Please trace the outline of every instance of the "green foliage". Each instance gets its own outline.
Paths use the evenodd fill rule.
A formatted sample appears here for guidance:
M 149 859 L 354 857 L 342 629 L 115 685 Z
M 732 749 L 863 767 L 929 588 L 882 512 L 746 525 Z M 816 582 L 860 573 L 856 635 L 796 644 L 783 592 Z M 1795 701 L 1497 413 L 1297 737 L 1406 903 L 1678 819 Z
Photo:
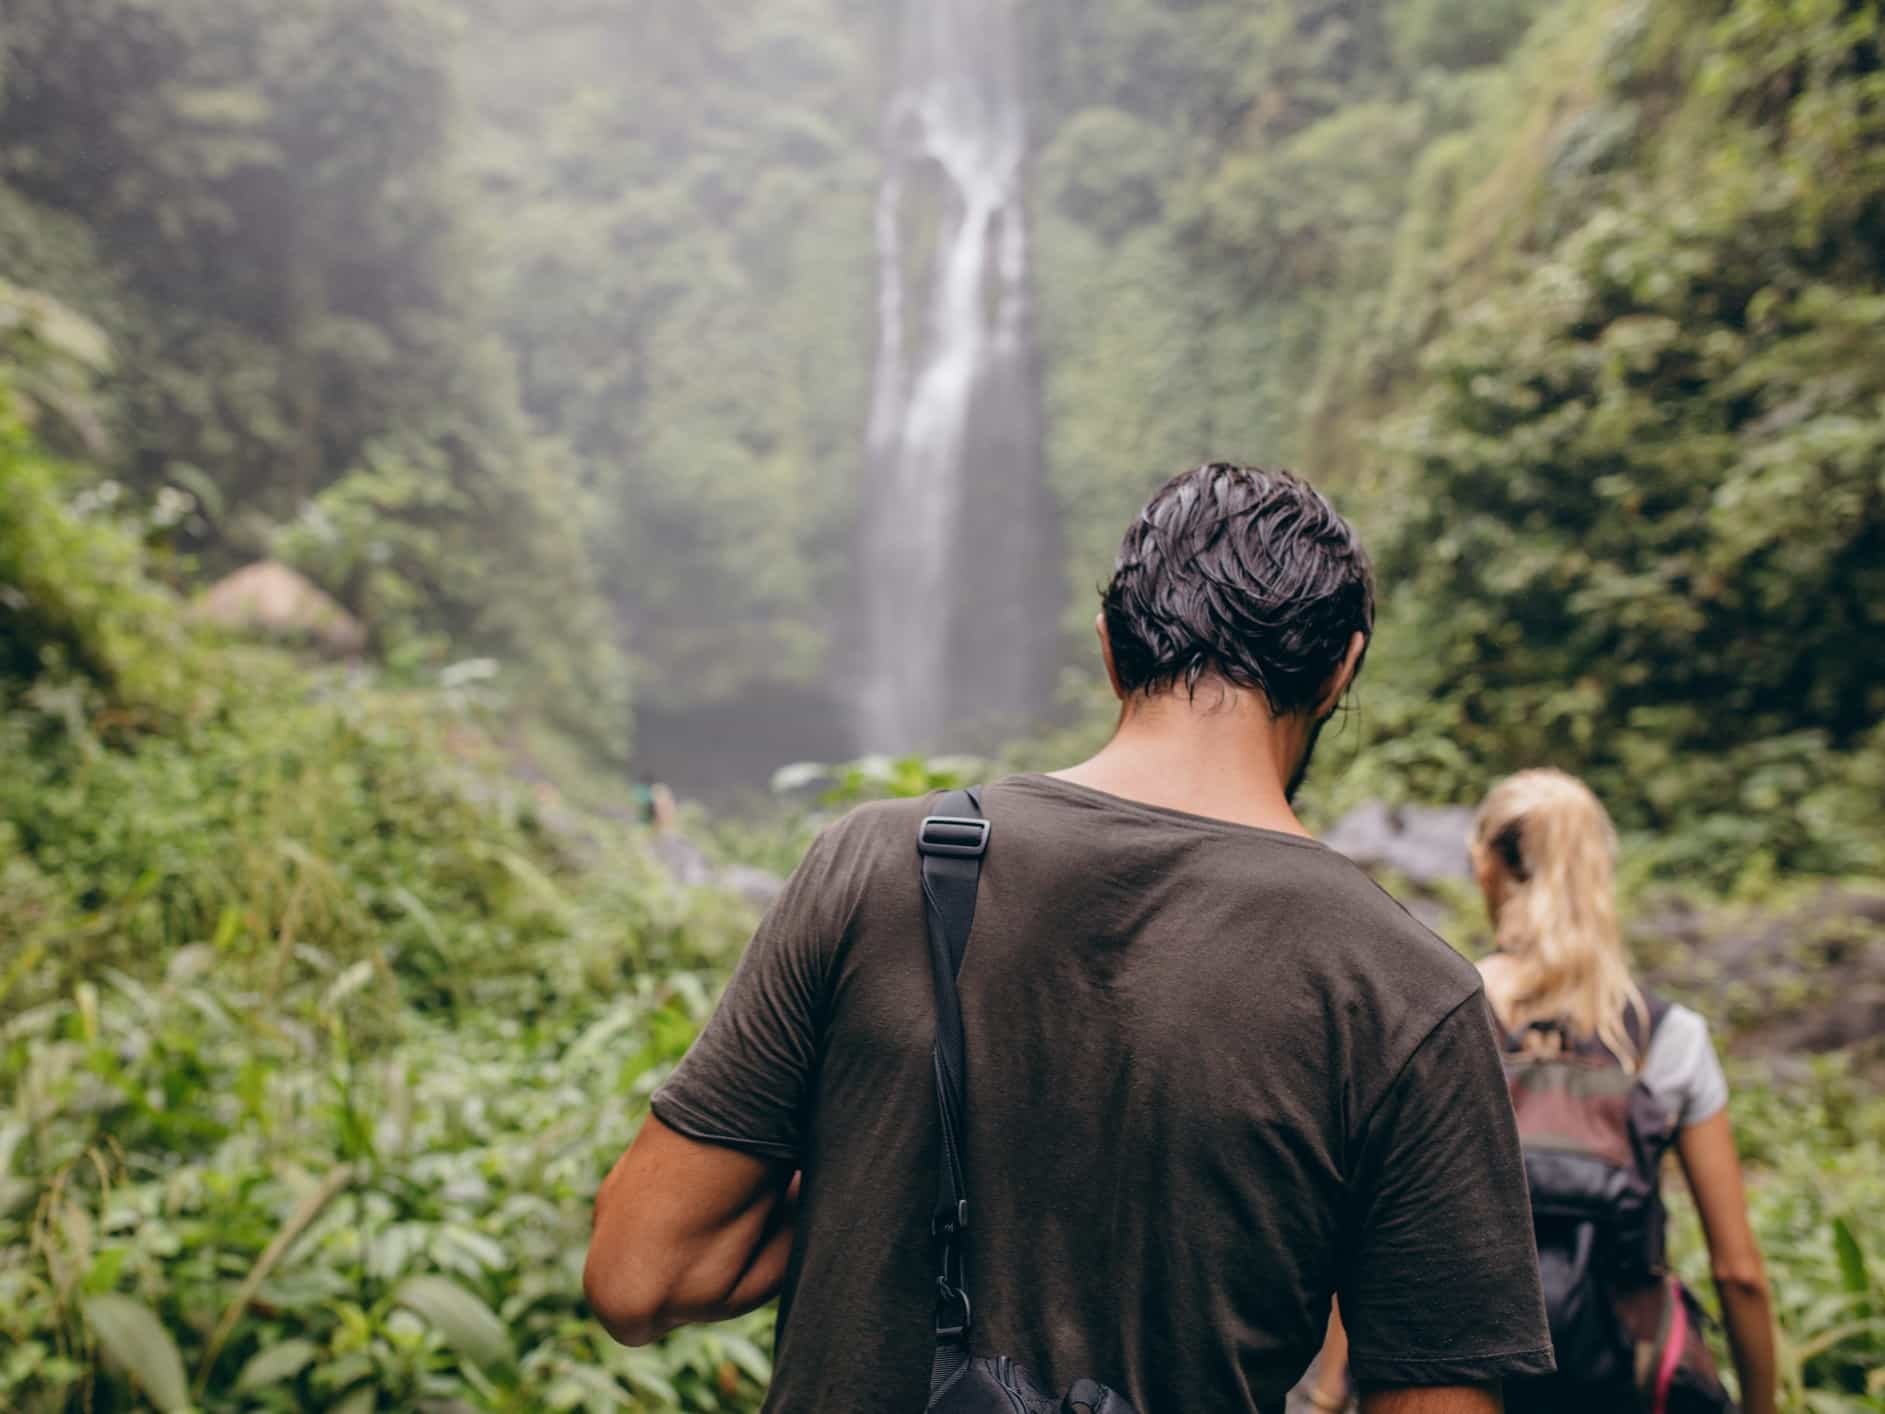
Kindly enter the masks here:
M 428 0 L 306 0 L 290 18 L 264 0 L 188 0 L 156 7 L 137 0 L 20 0 L 0 22 L 9 68 L 0 99 L 0 275 L 65 298 L 102 327 L 117 352 L 107 411 L 79 424 L 86 455 L 139 496 L 193 497 L 170 537 L 217 569 L 253 556 L 336 487 L 400 461 L 418 485 L 377 502 L 372 574 L 311 552 L 309 569 L 341 571 L 326 586 L 376 610 L 396 583 L 398 603 L 382 638 L 494 653 L 519 665 L 542 710 L 603 754 L 625 748 L 626 688 L 616 632 L 599 599 L 565 465 L 524 424 L 507 358 L 489 331 L 470 257 L 469 191 L 453 160 L 455 102 L 448 19 Z M 50 395 L 30 366 L 14 357 L 25 392 L 70 425 L 69 400 Z
M 407 1408 L 441 1399 L 507 1409 L 752 1408 L 768 1374 L 765 1318 L 681 1334 L 653 1351 L 615 1348 L 581 1306 L 589 1198 L 665 1070 L 686 1049 L 751 918 L 731 900 L 679 890 L 612 829 L 576 825 L 497 773 L 474 707 L 308 673 L 269 653 L 204 652 L 219 688 L 195 717 L 107 744 L 32 692 L 0 716 L 0 1091 L 0 1403 L 26 1411 L 130 1407 L 133 1383 L 167 1409 Z
M 0 560 L 0 706 L 19 690 L 36 690 L 42 711 L 69 715 L 82 712 L 101 691 L 131 713 L 180 709 L 189 701 L 191 660 L 174 601 L 146 577 L 143 545 L 128 530 L 105 513 L 105 497 L 93 497 L 91 513 L 73 507 L 70 469 L 44 454 L 21 420 L 22 402 L 0 381 Z M 0 363 L 0 380 L 11 371 Z
M 1629 826 L 1694 830 L 1680 865 L 1720 871 L 1763 853 L 1778 866 L 1835 872 L 1879 870 L 1875 806 L 1844 789 L 1851 775 L 1878 776 L 1876 727 L 1885 706 L 1867 649 L 1885 626 L 1885 501 L 1875 473 L 1885 447 L 1885 367 L 1876 356 L 1885 295 L 1862 210 L 1885 195 L 1885 171 L 1867 156 L 1885 136 L 1862 55 L 1877 33 L 1828 5 L 1800 18 L 1810 29 L 1776 55 L 1763 19 L 1775 8 L 1747 1 L 1698 33 L 1684 64 L 1708 76 L 1653 134 L 1642 169 L 1599 180 L 1573 175 L 1584 219 L 1515 253 L 1512 274 L 1428 347 L 1400 438 L 1409 500 L 1387 539 L 1382 569 L 1415 604 L 1424 668 L 1404 689 L 1448 720 L 1465 759 L 1462 785 L 1521 764 L 1555 760 L 1583 771 Z M 1814 174 L 1841 172 L 1832 218 L 1801 198 L 1809 161 Z M 1784 106 L 1766 96 L 1778 71 L 1794 85 Z M 1539 211 L 1556 223 L 1549 165 Z
M 688 967 L 711 928 L 668 952 L 660 936 L 690 914 L 644 874 L 642 885 L 555 934 L 555 944 L 518 953 L 449 1024 L 412 1003 L 371 961 L 338 971 L 312 945 L 299 946 L 294 978 L 272 995 L 258 992 L 253 971 L 207 942 L 180 950 L 156 980 L 110 971 L 12 1019 L 0 1044 L 5 1201 L 0 1204 L 0 1400 L 25 1411 L 128 1406 L 127 1375 L 156 1394 L 155 1369 L 189 1369 L 196 1409 L 405 1408 L 449 1398 L 492 1409 L 753 1408 L 767 1375 L 765 1318 L 684 1333 L 650 1351 L 617 1348 L 585 1314 L 580 1294 L 590 1195 L 662 1072 L 684 1050 L 708 1004 L 708 983 Z M 99 1316 L 149 1313 L 106 1329 Z
M 1390 23 L 1397 62 L 1409 69 L 1426 68 L 1462 69 L 1497 62 L 1512 46 L 1544 7 L 1544 0 L 1410 0 L 1394 9 Z
M 17 408 L 10 414 L 34 430 L 41 440 L 55 440 L 77 451 L 104 452 L 110 442 L 94 383 L 112 367 L 109 340 L 92 322 L 53 297 L 0 279 L 0 366 Z
M 783 768 L 773 777 L 772 788 L 777 793 L 793 793 L 816 787 L 819 805 L 828 809 L 845 808 L 865 800 L 917 797 L 972 785 L 989 779 L 989 763 L 975 756 L 925 757 L 915 755 L 901 757 L 871 756 L 834 766 L 801 762 Z
M 1153 124 L 1121 110 L 1095 107 L 1078 112 L 1066 122 L 1043 153 L 1038 168 L 1042 196 L 1058 214 L 1109 242 L 1156 219 L 1161 212 L 1167 168 L 1174 155 L 1170 140 Z

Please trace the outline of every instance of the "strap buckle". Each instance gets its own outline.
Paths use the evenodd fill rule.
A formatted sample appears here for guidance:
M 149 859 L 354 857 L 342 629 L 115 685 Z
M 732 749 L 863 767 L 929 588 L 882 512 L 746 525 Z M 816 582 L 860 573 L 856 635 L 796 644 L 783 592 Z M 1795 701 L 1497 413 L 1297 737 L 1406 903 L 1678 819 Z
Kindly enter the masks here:
M 935 1318 L 935 1334 L 938 1339 L 954 1339 L 965 1335 L 972 1321 L 971 1303 L 966 1290 L 951 1284 L 947 1279 L 938 1277 L 938 1291 Z M 957 1313 L 959 1307 L 959 1319 L 953 1319 Z
M 990 821 L 981 818 L 933 815 L 923 819 L 919 834 L 919 852 L 929 855 L 980 858 L 986 851 L 991 830 Z
M 932 1215 L 931 1226 L 931 1237 L 952 1238 L 967 1230 L 969 1205 L 966 1197 L 958 1200 L 953 1211 L 945 1210 Z

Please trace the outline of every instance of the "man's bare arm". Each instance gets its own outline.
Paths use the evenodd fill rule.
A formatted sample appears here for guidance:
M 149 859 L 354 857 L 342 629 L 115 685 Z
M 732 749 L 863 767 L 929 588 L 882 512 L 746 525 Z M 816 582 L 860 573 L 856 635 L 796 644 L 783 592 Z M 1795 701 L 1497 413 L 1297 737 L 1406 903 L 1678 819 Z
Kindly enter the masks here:
M 681 1324 L 726 1319 L 763 1304 L 780 1288 L 792 1241 L 797 1193 L 789 1165 L 685 1137 L 651 1116 L 599 1190 L 583 1284 L 590 1306 L 610 1334 L 627 1345 L 646 1344 Z
M 1363 1389 L 1360 1398 L 1361 1414 L 1501 1414 L 1504 1405 L 1497 1388 L 1434 1387 L 1423 1388 Z

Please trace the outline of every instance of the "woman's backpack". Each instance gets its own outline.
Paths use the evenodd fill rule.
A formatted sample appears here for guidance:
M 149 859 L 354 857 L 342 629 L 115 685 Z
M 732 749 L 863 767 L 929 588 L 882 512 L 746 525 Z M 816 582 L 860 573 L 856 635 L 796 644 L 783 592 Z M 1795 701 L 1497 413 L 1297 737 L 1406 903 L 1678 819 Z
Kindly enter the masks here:
M 1660 1166 L 1675 1136 L 1675 1116 L 1596 1039 L 1573 1040 L 1558 1023 L 1537 1023 L 1503 1037 L 1504 1061 L 1530 1186 L 1541 1274 L 1558 1373 L 1544 1380 L 1558 1406 L 1660 1414 L 1719 1414 L 1733 1409 L 1703 1337 L 1702 1313 L 1691 1294 L 1665 1268 L 1665 1212 L 1660 1193 Z M 1651 997 L 1647 1028 L 1628 1018 L 1640 1054 L 1645 1054 L 1668 1005 Z

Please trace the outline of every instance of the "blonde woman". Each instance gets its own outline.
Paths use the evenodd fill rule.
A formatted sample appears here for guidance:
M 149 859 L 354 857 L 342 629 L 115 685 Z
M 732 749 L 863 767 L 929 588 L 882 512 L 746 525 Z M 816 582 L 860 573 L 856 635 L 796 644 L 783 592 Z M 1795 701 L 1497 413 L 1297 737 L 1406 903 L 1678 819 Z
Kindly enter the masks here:
M 1486 992 L 1508 1052 L 1508 1074 L 1524 1138 L 1529 1101 L 1541 1097 L 1545 1133 L 1527 1145 L 1527 1163 L 1558 1368 L 1555 1376 L 1506 1384 L 1508 1414 L 1585 1414 L 1636 1409 L 1658 1414 L 1727 1407 L 1710 1369 L 1690 1375 L 1684 1366 L 1708 1363 L 1696 1332 L 1687 1335 L 1693 1361 L 1665 1334 L 1670 1313 L 1687 1305 L 1661 1275 L 1659 1160 L 1673 1146 L 1700 1213 L 1746 1414 L 1772 1414 L 1776 1407 L 1775 1349 L 1770 1300 L 1760 1253 L 1751 1229 L 1727 1104 L 1729 1092 L 1704 1019 L 1693 1011 L 1649 996 L 1632 977 L 1618 927 L 1613 876 L 1616 835 L 1604 808 L 1585 784 L 1558 770 L 1530 770 L 1500 782 L 1479 808 L 1470 844 L 1473 866 L 1494 927 L 1496 951 L 1480 965 Z M 1642 1157 L 1644 1201 L 1621 1238 L 1579 1205 L 1577 1189 L 1593 1190 L 1599 1161 L 1563 1139 L 1565 1130 L 1599 1134 L 1606 1114 L 1618 1116 L 1628 1107 L 1633 1133 L 1613 1137 Z M 1340 1410 L 1348 1403 L 1339 1317 L 1307 1397 L 1315 1409 Z M 1592 1286 L 1603 1289 L 1606 1300 L 1577 1299 Z M 1620 1170 L 1612 1166 L 1607 1188 L 1614 1192 Z
M 1649 997 L 1632 977 L 1618 927 L 1613 877 L 1616 834 L 1600 802 L 1583 783 L 1560 771 L 1531 769 L 1495 786 L 1478 811 L 1471 847 L 1474 870 L 1494 926 L 1496 950 L 1481 966 L 1486 992 L 1510 1051 L 1524 1056 L 1554 1049 L 1570 1060 L 1620 1068 L 1656 1103 L 1649 1111 L 1649 1270 L 1661 1266 L 1657 1156 L 1673 1146 L 1702 1220 L 1746 1414 L 1772 1414 L 1775 1408 L 1775 1353 L 1770 1301 L 1760 1253 L 1751 1229 L 1727 1106 L 1728 1090 L 1704 1020 L 1696 1012 Z M 1582 1408 L 1597 1372 L 1580 1368 L 1576 1347 L 1559 1338 L 1558 1375 L 1507 1389 L 1508 1410 L 1562 1409 L 1576 1392 Z M 1576 1184 L 1575 1162 L 1558 1151 L 1553 1137 L 1537 1167 L 1528 1155 L 1549 1302 L 1552 1287 L 1548 1231 L 1552 1184 Z M 1526 1101 L 1522 1060 L 1509 1068 L 1524 1134 Z M 1676 1354 L 1651 1405 L 1677 1409 L 1682 1402 L 1668 1393 Z M 1601 1248 L 1593 1267 L 1615 1280 L 1623 1258 L 1606 1267 Z M 1613 1294 L 1628 1302 L 1628 1285 Z

